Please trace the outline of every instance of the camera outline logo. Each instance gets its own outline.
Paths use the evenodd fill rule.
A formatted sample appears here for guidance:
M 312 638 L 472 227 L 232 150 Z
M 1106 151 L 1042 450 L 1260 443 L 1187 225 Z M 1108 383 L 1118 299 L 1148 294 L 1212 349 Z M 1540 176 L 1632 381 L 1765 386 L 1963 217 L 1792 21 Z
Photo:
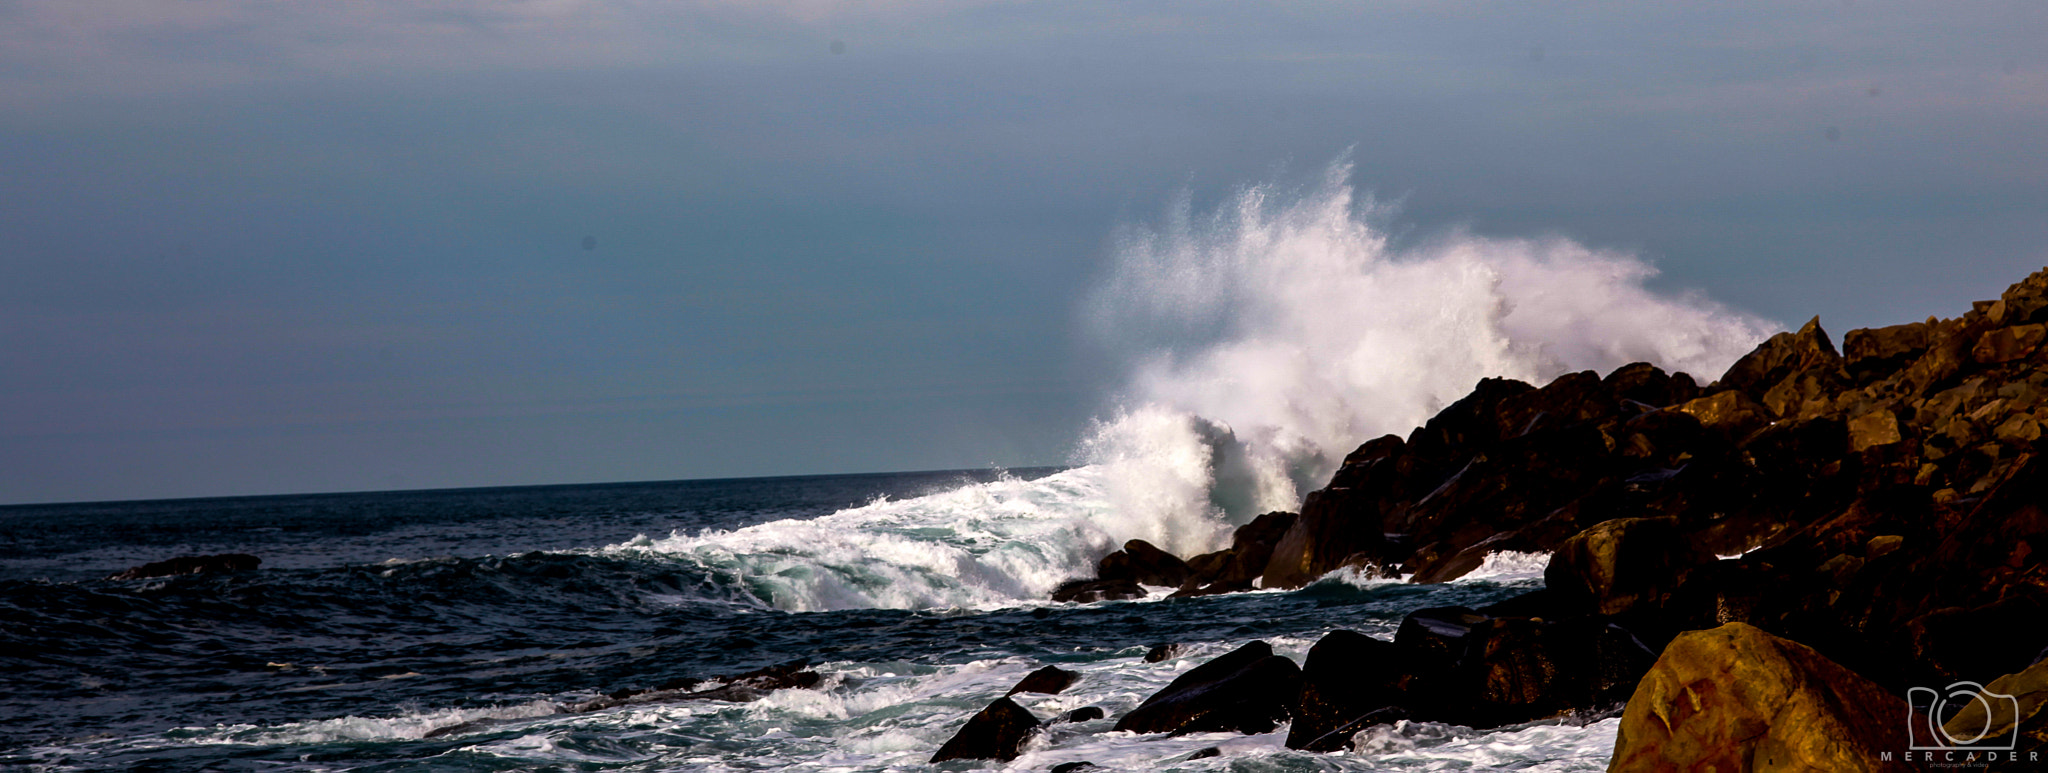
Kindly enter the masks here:
M 1948 686 L 1945 693 L 1926 687 L 1912 687 L 1907 692 L 1908 709 L 1907 716 L 1909 748 L 1915 751 L 2011 751 L 2017 747 L 2020 727 L 2015 720 L 2007 731 L 1998 737 L 1990 737 L 1999 716 L 2018 718 L 2019 705 L 2015 697 L 1990 691 L 1982 685 L 1972 681 L 1959 681 Z M 1952 701 L 1956 701 L 1957 711 L 1965 703 L 1974 701 L 1984 706 L 1985 725 L 1975 736 L 1960 739 L 1950 735 L 1942 718 Z

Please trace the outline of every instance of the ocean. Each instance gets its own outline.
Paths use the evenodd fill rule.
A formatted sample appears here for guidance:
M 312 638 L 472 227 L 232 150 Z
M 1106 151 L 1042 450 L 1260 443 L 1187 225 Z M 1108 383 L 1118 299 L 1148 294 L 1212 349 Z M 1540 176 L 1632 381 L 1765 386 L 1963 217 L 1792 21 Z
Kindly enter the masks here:
M 1554 771 L 1604 769 L 1617 719 L 1595 718 L 1483 731 L 1418 722 L 1368 731 L 1346 754 L 1306 754 L 1283 748 L 1284 734 L 1137 736 L 1109 730 L 1115 719 L 1183 671 L 1252 639 L 1298 660 L 1322 633 L 1342 627 L 1389 639 L 1405 612 L 1425 606 L 1486 604 L 1540 586 L 1542 556 L 1498 555 L 1472 577 L 1434 587 L 1335 575 L 1297 591 L 1072 605 L 1044 600 L 1057 581 L 1083 575 L 1117 537 L 1105 466 L 961 471 L 0 507 L 0 766 L 30 770 L 280 771 L 749 770 L 1041 769 L 1082 759 L 1108 770 L 1410 770 L 1491 767 Z M 1057 726 L 1013 763 L 924 762 L 965 720 L 1030 671 L 1048 663 L 1082 674 L 1064 694 L 1017 696 L 1039 718 L 1087 705 L 1106 709 L 1107 719 Z M 609 693 L 781 664 L 806 659 L 824 678 L 815 689 L 777 691 L 756 702 L 656 701 L 581 712 L 575 707 Z M 118 581 L 105 576 L 150 560 L 241 551 L 264 559 L 254 571 Z M 1181 644 L 1177 657 L 1146 663 L 1144 653 L 1159 644 Z M 1220 756 L 1187 759 L 1208 746 Z

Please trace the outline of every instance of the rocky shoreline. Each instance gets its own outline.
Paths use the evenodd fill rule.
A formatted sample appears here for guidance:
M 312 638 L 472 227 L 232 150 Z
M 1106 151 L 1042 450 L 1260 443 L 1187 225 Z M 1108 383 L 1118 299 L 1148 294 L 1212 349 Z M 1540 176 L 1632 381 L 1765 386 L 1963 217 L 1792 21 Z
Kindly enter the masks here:
M 1053 599 L 1082 602 L 1143 596 L 1147 585 L 1176 587 L 1175 597 L 1302 586 L 1338 568 L 1423 583 L 1452 581 L 1500 550 L 1551 553 L 1544 589 L 1484 608 L 1432 608 L 1411 613 L 1390 643 L 1345 630 L 1323 637 L 1299 667 L 1256 642 L 1193 669 L 1117 722 L 1118 731 L 1267 733 L 1287 722 L 1289 748 L 1336 752 L 1361 728 L 1410 719 L 1488 728 L 1547 718 L 1625 711 L 1611 769 L 1903 769 L 1942 758 L 1926 744 L 1960 747 L 1947 762 L 2033 769 L 2048 749 L 2048 595 L 2048 463 L 2036 455 L 2048 406 L 2048 268 L 1957 317 L 1847 332 L 1839 350 L 1817 320 L 1766 341 L 1710 384 L 1638 362 L 1607 374 L 1571 372 L 1543 386 L 1490 378 L 1410 434 L 1366 441 L 1296 513 L 1269 513 L 1238 529 L 1230 549 L 1182 559 L 1136 539 L 1100 561 L 1097 576 L 1064 584 Z M 1038 720 L 1012 703 L 972 718 L 939 758 L 1013 759 Z

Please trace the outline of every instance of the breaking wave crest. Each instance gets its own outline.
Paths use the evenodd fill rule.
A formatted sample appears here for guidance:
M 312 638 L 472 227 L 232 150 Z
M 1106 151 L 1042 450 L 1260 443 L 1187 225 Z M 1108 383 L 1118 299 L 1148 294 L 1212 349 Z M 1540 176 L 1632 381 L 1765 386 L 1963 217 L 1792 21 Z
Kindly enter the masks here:
M 1541 383 L 1573 369 L 1608 370 L 1637 360 L 1713 378 L 1775 327 L 1695 295 L 1670 296 L 1646 287 L 1656 269 L 1632 255 L 1592 249 L 1562 238 L 1504 239 L 1457 233 L 1414 245 L 1397 244 L 1376 222 L 1388 211 L 1353 191 L 1349 161 L 1338 160 L 1312 186 L 1291 192 L 1273 184 L 1245 187 L 1212 211 L 1199 212 L 1182 196 L 1160 225 L 1126 227 L 1117 238 L 1110 273 L 1089 307 L 1098 339 L 1132 365 L 1115 405 L 1078 445 L 1078 468 L 1035 481 L 1007 479 L 914 499 L 877 502 L 817 519 L 780 521 L 734 530 L 639 541 L 606 549 L 684 557 L 763 604 L 792 611 L 852 608 L 992 607 L 1041 598 L 1061 580 L 1090 575 L 1094 559 L 1126 540 L 1139 537 L 1184 557 L 1223 547 L 1232 529 L 1263 512 L 1295 509 L 1358 443 L 1384 433 L 1406 433 L 1488 376 Z

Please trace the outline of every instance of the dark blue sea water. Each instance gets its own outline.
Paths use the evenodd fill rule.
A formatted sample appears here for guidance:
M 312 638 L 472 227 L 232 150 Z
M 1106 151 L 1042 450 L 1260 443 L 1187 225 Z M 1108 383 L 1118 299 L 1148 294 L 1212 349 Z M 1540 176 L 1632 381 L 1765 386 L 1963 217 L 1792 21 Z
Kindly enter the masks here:
M 915 770 L 962 721 L 1033 667 L 1056 662 L 1084 673 L 1075 690 L 1029 703 L 1040 716 L 1086 704 L 1107 707 L 1113 717 L 1050 735 L 1012 767 L 1028 770 L 1083 757 L 1105 766 L 1173 767 L 1193 748 L 1224 743 L 1230 755 L 1184 764 L 1191 769 L 1383 768 L 1503 760 L 1558 769 L 1597 768 L 1612 727 L 1538 727 L 1488 734 L 1452 728 L 1406 728 L 1359 756 L 1302 755 L 1277 748 L 1277 737 L 1152 739 L 1107 732 L 1107 723 L 1182 670 L 1248 639 L 1263 638 L 1297 657 L 1322 633 L 1338 626 L 1385 635 L 1413 607 L 1494 601 L 1532 586 L 1536 572 L 1508 560 L 1478 579 L 1432 587 L 1331 578 L 1298 592 L 1076 605 L 1040 602 L 1052 582 L 1078 575 L 1118 537 L 1097 469 L 920 473 L 0 507 L 0 766 L 42 770 Z M 659 702 L 580 712 L 574 707 L 602 695 L 803 659 L 826 675 L 818 689 L 778 692 L 757 703 Z M 263 558 L 255 571 L 115 582 L 105 576 L 149 560 L 227 551 Z M 1156 665 L 1138 657 L 1153 644 L 1187 644 L 1182 656 Z

